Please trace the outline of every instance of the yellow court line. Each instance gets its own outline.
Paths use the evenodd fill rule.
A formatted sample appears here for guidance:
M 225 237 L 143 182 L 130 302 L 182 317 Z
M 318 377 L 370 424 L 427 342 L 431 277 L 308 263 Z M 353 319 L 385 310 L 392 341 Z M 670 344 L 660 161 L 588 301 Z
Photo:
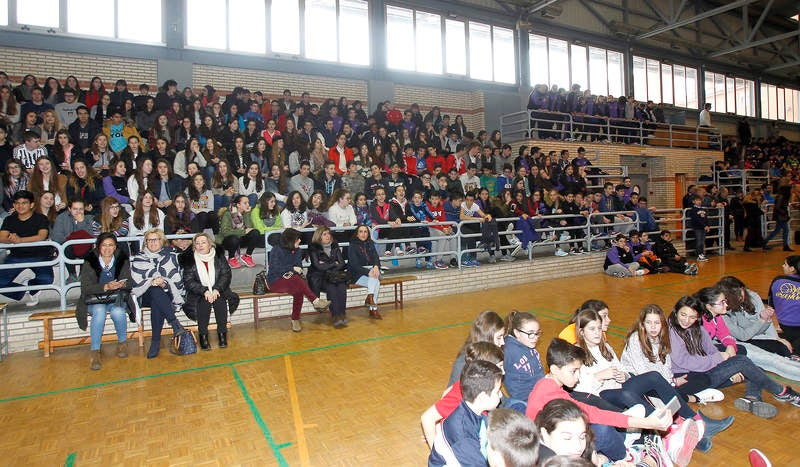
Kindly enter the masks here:
M 297 394 L 295 380 L 290 356 L 285 354 L 284 358 L 286 369 L 290 399 L 295 427 L 300 461 L 301 465 L 306 466 L 310 466 L 310 461 L 307 444 L 304 431 L 305 427 L 299 405 L 299 399 Z

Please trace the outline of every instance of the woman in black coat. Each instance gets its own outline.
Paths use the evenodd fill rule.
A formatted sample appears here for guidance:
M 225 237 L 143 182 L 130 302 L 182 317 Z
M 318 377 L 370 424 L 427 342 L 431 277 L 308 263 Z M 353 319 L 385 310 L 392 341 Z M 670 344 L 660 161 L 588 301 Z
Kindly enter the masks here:
M 377 252 L 375 244 L 370 235 L 369 227 L 363 224 L 358 226 L 348 248 L 348 268 L 353 282 L 367 288 L 368 292 L 364 305 L 369 307 L 370 317 L 374 319 L 382 319 L 377 306 L 380 283 L 381 269 L 380 257 Z
M 120 358 L 127 358 L 127 334 L 126 311 L 129 316 L 136 309 L 129 293 L 120 292 L 118 299 L 110 303 L 87 305 L 86 301 L 93 298 L 97 295 L 118 290 L 130 291 L 131 281 L 129 262 L 127 255 L 117 247 L 117 240 L 113 233 L 102 233 L 97 238 L 96 247 L 87 254 L 80 276 L 81 288 L 81 295 L 76 307 L 76 318 L 80 329 L 87 330 L 88 316 L 92 315 L 90 332 L 91 340 L 91 358 L 90 369 L 95 370 L 101 369 L 100 348 L 106 320 L 106 313 L 110 314 L 118 337 L 118 341 L 116 354 Z
M 222 255 L 216 254 L 214 243 L 206 233 L 200 233 L 193 238 L 193 250 L 189 250 L 181 255 L 181 260 L 186 298 L 183 309 L 187 317 L 198 322 L 199 340 L 202 350 L 211 350 L 208 338 L 208 328 L 212 307 L 214 311 L 220 348 L 227 348 L 227 316 L 229 309 L 232 314 L 238 306 L 239 300 L 238 295 L 230 291 L 231 275 L 231 270 L 227 262 Z
M 344 259 L 342 252 L 334 238 L 330 229 L 326 226 L 319 226 L 314 233 L 309 248 L 311 263 L 308 274 L 308 280 L 311 290 L 317 295 L 324 290 L 328 299 L 334 327 L 339 328 L 346 326 L 348 321 L 345 314 L 348 284 L 350 276 L 345 270 L 347 266 Z

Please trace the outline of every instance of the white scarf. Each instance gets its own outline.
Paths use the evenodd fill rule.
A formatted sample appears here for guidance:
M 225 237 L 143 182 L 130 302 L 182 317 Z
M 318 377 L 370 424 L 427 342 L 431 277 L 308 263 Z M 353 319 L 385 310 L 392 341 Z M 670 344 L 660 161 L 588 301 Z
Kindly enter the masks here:
M 345 173 L 347 172 L 347 162 L 345 154 L 345 148 L 341 147 L 337 145 L 336 148 L 339 154 L 338 169 L 339 167 L 340 172 Z
M 194 256 L 199 278 L 201 283 L 206 286 L 209 292 L 213 292 L 213 288 L 215 281 L 215 273 L 214 260 L 216 255 L 215 248 L 211 247 L 210 252 L 204 255 L 195 251 Z M 207 263 L 208 267 L 204 264 Z

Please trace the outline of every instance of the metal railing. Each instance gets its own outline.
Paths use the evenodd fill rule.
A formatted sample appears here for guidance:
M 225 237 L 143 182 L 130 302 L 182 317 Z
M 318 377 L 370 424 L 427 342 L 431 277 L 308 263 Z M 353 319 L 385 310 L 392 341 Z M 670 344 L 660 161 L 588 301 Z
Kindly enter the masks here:
M 755 189 L 760 189 L 762 185 L 770 183 L 770 175 L 768 170 L 764 169 L 747 169 L 743 170 L 737 169 L 730 169 L 726 171 L 713 170 L 714 182 L 718 187 L 726 187 L 731 197 L 738 189 L 746 194 Z
M 649 144 L 671 147 L 720 150 L 721 132 L 716 128 L 658 123 L 607 117 L 536 110 L 524 110 L 500 116 L 500 130 L 503 139 L 508 142 L 532 139 L 551 139 L 572 141 L 580 140 L 642 145 Z
M 724 256 L 725 249 L 724 228 L 725 230 L 724 215 L 724 208 L 705 208 L 707 215 L 708 225 L 711 229 L 705 234 L 706 245 L 705 252 L 716 250 L 717 255 Z M 683 209 L 682 224 L 682 234 L 683 238 L 686 243 L 686 253 L 695 252 L 696 248 L 695 245 L 694 234 L 691 223 L 687 217 L 687 214 L 690 209 Z M 692 235 L 688 235 L 691 231 Z
M 396 227 L 385 225 L 376 225 L 370 228 L 370 235 L 382 260 L 406 260 L 452 254 L 461 269 L 465 254 L 483 252 L 486 248 L 466 247 L 464 240 L 481 237 L 480 231 L 465 231 L 464 227 L 471 224 L 480 224 L 480 220 L 473 220 L 401 224 Z M 536 232 L 540 237 L 526 252 L 527 259 L 532 262 L 534 249 L 545 247 L 559 248 L 565 244 L 580 244 L 587 251 L 600 248 L 601 244 L 610 244 L 617 233 L 627 233 L 633 229 L 639 229 L 639 214 L 634 211 L 596 212 L 589 215 L 556 215 L 532 216 Z M 0 263 L 0 269 L 15 269 L 21 271 L 28 268 L 53 267 L 59 272 L 51 284 L 8 287 L 0 288 L 0 294 L 38 290 L 52 290 L 59 294 L 61 309 L 66 309 L 68 291 L 80 287 L 80 282 L 67 282 L 67 265 L 81 265 L 85 261 L 81 258 L 68 257 L 67 248 L 76 245 L 94 244 L 96 239 L 76 239 L 60 243 L 47 241 L 19 244 L 0 244 L 0 249 L 11 249 L 23 247 L 51 248 L 54 255 L 46 260 L 21 263 Z M 669 230 L 675 233 L 680 232 L 685 241 L 691 228 L 686 216 L 688 210 L 666 209 L 654 213 L 659 230 Z M 515 250 L 519 244 L 510 237 L 522 234 L 522 230 L 516 229 L 520 216 L 494 219 L 499 225 L 507 224 L 511 227 L 497 229 L 502 242 L 493 249 L 502 253 Z M 433 248 L 429 251 L 398 255 L 393 250 L 389 256 L 385 245 L 400 243 L 432 243 L 441 242 L 455 239 L 456 247 L 452 249 Z M 717 242 L 719 254 L 724 254 L 724 228 L 723 209 L 712 208 L 708 218 L 713 230 L 705 238 Z M 381 232 L 395 228 L 420 230 L 402 238 L 381 238 Z M 270 236 L 282 234 L 283 229 L 269 230 L 264 234 L 265 244 L 264 267 L 268 266 L 267 255 L 274 241 L 270 242 Z M 358 226 L 330 227 L 336 238 L 354 231 Z M 437 226 L 451 226 L 452 234 L 431 235 L 429 230 Z M 123 237 L 117 239 L 120 244 L 139 245 L 143 237 Z M 800 223 L 800 202 L 792 207 L 792 222 Z M 193 234 L 167 235 L 170 240 L 193 238 Z M 315 228 L 297 229 L 307 237 Z M 343 237 L 339 244 L 345 249 L 350 243 Z M 692 245 L 686 249 L 693 252 Z M 300 248 L 308 248 L 305 243 Z M 565 226 L 560 221 L 567 221 Z

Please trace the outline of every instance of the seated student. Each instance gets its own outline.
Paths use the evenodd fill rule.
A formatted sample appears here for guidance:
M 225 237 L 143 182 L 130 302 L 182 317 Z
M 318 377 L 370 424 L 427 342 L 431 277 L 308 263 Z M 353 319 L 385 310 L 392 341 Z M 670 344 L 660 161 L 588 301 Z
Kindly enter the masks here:
M 464 401 L 442 423 L 442 429 L 437 433 L 428 462 L 428 466 L 463 465 L 487 465 L 482 450 L 482 425 L 484 421 L 483 413 L 495 409 L 500 403 L 502 370 L 492 363 L 479 360 L 466 364 L 460 378 Z
M 479 224 L 471 223 L 465 224 L 462 228 L 462 232 L 469 233 L 481 232 L 480 243 L 476 244 L 476 237 L 467 237 L 462 240 L 464 249 L 481 248 L 496 251 L 499 247 L 499 235 L 497 229 L 497 225 L 490 214 L 485 213 L 475 202 L 476 193 L 472 191 L 465 195 L 464 200 L 460 206 L 460 213 L 459 217 L 460 221 L 479 220 Z M 465 266 L 472 267 L 478 267 L 480 264 L 471 253 L 465 253 L 462 262 Z
M 250 210 L 250 215 L 253 227 L 263 236 L 268 231 L 281 230 L 283 227 L 280 207 L 278 205 L 276 196 L 267 190 L 260 198 L 255 206 Z M 271 248 L 268 241 L 265 247 Z
M 329 206 L 326 214 L 327 218 L 331 221 L 338 227 L 355 226 L 357 221 L 355 211 L 351 203 L 351 195 L 349 191 L 345 189 L 339 189 L 334 192 L 330 199 Z
M 542 333 L 540 324 L 535 316 L 530 313 L 512 310 L 506 318 L 506 327 L 504 368 L 505 372 L 503 379 L 505 387 L 510 397 L 506 402 L 505 406 L 524 412 L 528 397 L 534 386 L 545 375 L 536 346 Z
M 109 196 L 104 198 L 101 202 L 98 215 L 95 215 L 91 225 L 91 232 L 92 236 L 97 237 L 102 233 L 112 233 L 117 237 L 127 237 L 129 230 L 129 225 L 128 216 L 123 208 L 122 210 L 119 202 L 114 198 Z
M 408 204 L 409 213 L 417 220 L 414 222 L 425 223 L 434 222 L 434 215 L 423 200 L 422 192 L 414 191 Z M 413 237 L 429 237 L 434 235 L 430 232 L 435 228 L 421 227 L 408 229 L 408 234 Z M 416 267 L 419 269 L 426 268 L 434 270 L 435 266 L 429 255 L 424 258 L 416 258 Z M 434 247 L 431 241 L 418 241 L 417 244 L 420 248 L 420 253 L 427 251 L 432 251 Z
M 797 290 L 800 271 L 800 255 L 788 255 L 782 265 L 783 274 L 775 277 L 770 285 L 768 300 L 770 305 L 774 307 L 776 317 L 780 327 L 779 336 L 789 342 L 793 355 L 800 355 L 800 304 L 793 293 L 786 293 L 786 290 Z
M 559 333 L 558 337 L 572 344 L 577 343 L 577 337 L 575 319 L 582 310 L 589 309 L 597 312 L 602 321 L 602 329 L 605 334 L 607 332 L 611 321 L 608 306 L 604 301 L 593 299 L 589 299 L 581 304 L 574 312 L 570 320 L 570 323 Z
M 189 206 L 188 199 L 182 191 L 175 194 L 170 205 L 166 210 L 166 215 L 164 223 L 165 227 L 165 234 L 170 235 L 180 233 L 191 233 L 194 216 Z
M 265 192 L 265 184 L 257 162 L 250 162 L 246 169 L 247 171 L 244 175 L 238 178 L 237 187 L 235 191 L 239 194 L 247 196 L 251 206 L 256 206 L 259 200 Z
M 233 197 L 238 193 L 237 190 L 239 184 L 238 180 L 230 170 L 227 160 L 220 160 L 211 178 L 210 186 L 214 199 L 214 205 L 218 207 L 226 206 L 230 204 Z
M 499 408 L 490 412 L 487 421 L 487 439 L 486 454 L 489 467 L 527 467 L 537 465 L 539 458 L 540 441 L 535 424 L 528 418 L 514 410 Z
M 449 263 L 445 261 L 445 256 L 442 252 L 453 252 L 457 251 L 457 238 L 453 236 L 454 231 L 452 226 L 448 225 L 434 225 L 429 230 L 431 237 L 440 237 L 451 236 L 448 238 L 434 241 L 432 245 L 433 253 L 438 254 L 434 263 L 435 269 L 447 269 L 449 264 L 450 267 L 456 267 L 457 265 L 455 254 L 451 253 Z M 443 222 L 447 221 L 441 196 L 439 190 L 430 192 L 429 200 L 427 206 L 432 215 L 432 222 Z
M 537 415 L 535 422 L 540 438 L 540 444 L 538 453 L 537 464 L 541 465 L 547 460 L 557 456 L 563 456 L 572 459 L 579 458 L 590 461 L 595 454 L 593 444 L 594 439 L 586 414 L 572 401 L 565 399 L 555 399 L 547 403 Z
M 219 233 L 219 219 L 215 207 L 213 193 L 207 186 L 205 178 L 202 173 L 196 172 L 191 178 L 187 184 L 186 192 L 190 207 L 195 216 L 193 222 L 192 231 L 197 232 L 201 232 L 207 228 L 211 228 L 213 232 Z
M 66 191 L 67 199 L 71 199 L 77 197 L 83 198 L 85 202 L 85 209 L 87 213 L 96 214 L 96 209 L 100 204 L 105 196 L 102 179 L 95 172 L 91 166 L 87 166 L 86 162 L 81 159 L 77 159 L 73 161 L 73 169 L 67 180 Z
M 462 388 L 459 379 L 449 386 L 442 397 L 433 405 L 426 410 L 421 417 L 421 423 L 424 437 L 430 449 L 434 441 L 437 425 L 440 421 L 446 418 L 460 405 L 463 400 Z M 502 370 L 504 366 L 503 350 L 495 344 L 488 342 L 476 342 L 465 345 L 465 362 L 467 363 L 479 360 L 486 361 L 497 365 Z
M 248 197 L 243 195 L 235 195 L 229 206 L 220 208 L 218 215 L 220 224 L 219 233 L 216 237 L 216 242 L 228 252 L 228 264 L 231 269 L 238 269 L 243 265 L 254 268 L 256 264 L 252 258 L 252 254 L 256 247 L 264 247 L 264 237 L 254 226 L 252 221 L 251 210 Z M 242 247 L 246 249 L 245 254 L 241 254 Z
M 126 174 L 127 170 L 125 162 L 119 159 L 115 159 L 111 162 L 108 174 L 103 179 L 103 185 L 104 193 L 108 196 L 115 198 L 120 204 L 124 205 L 130 211 L 136 198 L 131 199 Z
M 618 277 L 628 277 L 645 275 L 648 271 L 645 269 L 641 269 L 639 263 L 634 261 L 630 246 L 628 244 L 626 237 L 622 234 L 617 234 L 614 246 L 607 251 L 604 267 L 605 273 L 611 276 Z
M 677 301 L 668 319 L 674 378 L 685 378 L 687 382 L 676 389 L 684 395 L 694 394 L 708 387 L 717 388 L 740 382 L 746 381 L 745 396 L 734 401 L 734 406 L 738 409 L 751 412 L 755 415 L 764 418 L 771 418 L 777 415 L 779 409 L 761 399 L 762 390 L 767 390 L 778 400 L 800 407 L 800 395 L 790 387 L 781 385 L 768 377 L 744 355 L 730 356 L 717 350 L 708 334 L 700 324 L 701 303 L 694 297 L 684 296 Z
M 15 244 L 23 244 L 47 240 L 50 227 L 47 218 L 43 215 L 34 211 L 34 195 L 30 191 L 21 190 L 13 195 L 13 207 L 15 211 L 4 219 L 0 233 L 0 243 Z M 0 270 L 0 287 L 23 287 L 52 284 L 54 276 L 52 266 L 43 266 L 23 269 L 6 269 Z M 24 247 L 22 248 L 10 248 L 4 264 L 27 263 L 49 261 L 52 256 L 51 247 Z M 21 301 L 29 307 L 36 306 L 39 302 L 39 290 L 28 291 L 6 292 L 2 294 L 13 300 Z
M 465 355 L 466 347 L 469 343 L 484 342 L 491 342 L 501 348 L 504 344 L 504 337 L 506 333 L 505 322 L 496 312 L 489 310 L 485 310 L 478 314 L 471 325 L 470 331 L 464 345 L 460 350 L 454 362 L 448 382 L 448 386 L 452 385 L 457 381 L 465 363 Z
M 719 280 L 716 286 L 722 290 L 728 303 L 729 312 L 721 316 L 739 347 L 746 348 L 748 356 L 756 365 L 765 370 L 793 380 L 800 380 L 800 362 L 798 358 L 792 356 L 792 346 L 790 342 L 780 337 L 773 324 L 773 317 L 776 311 L 770 306 L 765 306 L 758 293 L 747 288 L 743 282 L 734 276 L 726 276 Z
M 156 171 L 152 183 L 152 191 L 156 198 L 158 207 L 165 210 L 171 206 L 174 197 L 178 194 L 182 194 L 184 190 L 183 179 L 174 175 L 170 164 L 166 159 L 160 158 L 155 161 Z
M 585 351 L 561 339 L 555 338 L 549 345 L 546 358 L 550 372 L 536 384 L 529 397 L 526 415 L 534 420 L 548 402 L 558 399 L 571 399 L 564 387 L 571 388 L 578 383 L 581 365 L 586 356 Z M 648 429 L 664 431 L 670 427 L 672 418 L 668 410 L 655 411 L 645 418 L 635 417 L 616 412 L 603 410 L 577 401 L 574 403 L 586 414 L 595 437 L 598 451 L 613 461 L 624 459 L 627 455 L 622 435 L 611 427 Z M 698 428 L 694 420 L 689 419 L 683 422 L 665 444 L 672 460 L 682 465 L 687 465 L 694 447 L 698 440 Z
M 86 215 L 84 211 L 84 201 L 81 199 L 71 199 L 68 204 L 68 208 L 57 216 L 53 225 L 50 235 L 51 240 L 62 244 L 68 240 L 93 238 L 90 233 L 92 224 L 94 219 L 92 215 Z M 88 253 L 91 248 L 91 244 L 84 244 L 82 245 L 71 245 L 65 248 L 65 255 L 69 258 L 83 257 Z M 69 275 L 65 283 L 70 283 L 77 282 L 78 278 L 76 274 L 76 264 L 66 263 L 66 269 Z
M 587 353 L 580 371 L 580 380 L 574 390 L 597 396 L 621 409 L 628 409 L 638 404 L 644 404 L 646 414 L 651 413 L 653 409 L 647 398 L 649 394 L 653 394 L 665 404 L 678 395 L 673 387 L 655 371 L 636 374 L 629 374 L 624 371 L 613 349 L 607 344 L 602 331 L 601 319 L 597 313 L 591 310 L 584 310 L 579 313 L 576 319 L 578 334 L 578 345 Z M 711 437 L 729 426 L 733 419 L 719 421 L 697 414 L 680 398 L 681 406 L 677 413 L 682 417 L 687 419 L 691 418 L 704 423 L 705 430 L 697 447 L 702 453 L 711 449 Z
M 680 255 L 671 240 L 672 236 L 671 232 L 667 230 L 663 230 L 655 241 L 654 250 L 655 254 L 660 258 L 664 266 L 668 267 L 670 271 L 690 275 L 696 275 L 698 271 L 697 265 L 693 263 L 689 264 L 684 257 Z
M 307 283 L 301 276 L 302 271 L 300 246 L 301 242 L 301 233 L 293 228 L 287 228 L 283 232 L 279 241 L 275 243 L 269 253 L 268 263 L 269 265 L 267 281 L 270 290 L 281 293 L 286 293 L 293 296 L 291 320 L 291 329 L 295 332 L 301 332 L 302 328 L 300 318 L 304 297 L 311 302 L 316 310 L 321 311 L 328 307 L 329 301 L 318 297 L 309 288 Z
M 728 303 L 723 290 L 718 287 L 704 287 L 693 295 L 700 301 L 702 320 L 702 326 L 709 335 L 719 351 L 725 353 L 730 357 L 737 355 L 746 355 L 747 353 L 744 347 L 737 346 L 736 340 L 731 334 L 722 316 L 728 314 Z
M 640 233 L 635 229 L 630 231 L 629 236 L 629 246 L 633 255 L 634 261 L 638 262 L 642 268 L 646 269 L 650 273 L 662 273 L 669 272 L 671 269 L 663 265 L 660 259 L 652 250 L 652 244 L 649 240 L 649 234 L 645 232 Z
M 141 236 L 150 229 L 164 229 L 165 213 L 156 207 L 154 195 L 149 191 L 143 191 L 138 198 L 130 222 L 130 236 Z

